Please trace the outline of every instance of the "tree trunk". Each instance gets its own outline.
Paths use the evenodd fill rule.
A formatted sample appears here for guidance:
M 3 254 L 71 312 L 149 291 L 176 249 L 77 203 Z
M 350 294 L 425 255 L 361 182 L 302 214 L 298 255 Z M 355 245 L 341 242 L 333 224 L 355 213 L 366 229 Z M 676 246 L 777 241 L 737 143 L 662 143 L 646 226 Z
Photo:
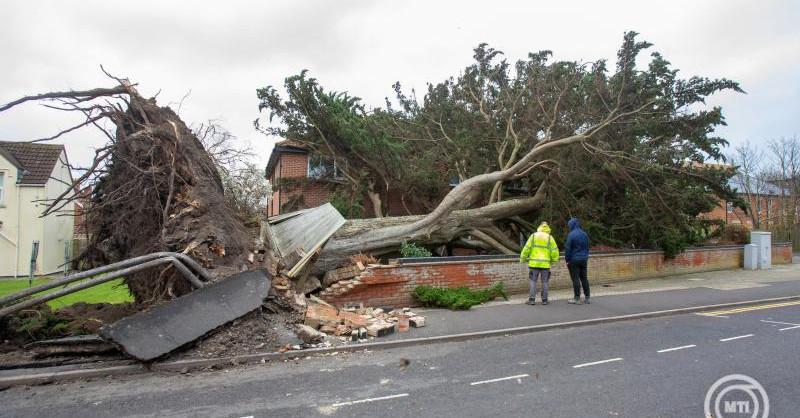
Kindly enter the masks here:
M 369 198 L 373 208 L 373 213 L 376 218 L 383 218 L 383 214 L 382 201 L 379 193 L 377 193 L 370 189 L 367 192 L 368 198 Z
M 394 251 L 405 241 L 411 241 L 425 245 L 447 244 L 458 239 L 474 230 L 484 231 L 497 228 L 494 222 L 534 211 L 542 207 L 545 200 L 545 188 L 541 186 L 534 197 L 504 201 L 478 208 L 452 211 L 443 218 L 434 229 L 424 232 L 408 227 L 424 220 L 428 215 L 421 215 L 397 217 L 387 217 L 379 219 L 367 219 L 349 220 L 332 238 L 323 249 L 316 265 L 317 271 L 324 271 L 338 267 L 352 255 L 360 253 L 367 253 L 378 255 Z M 500 243 L 507 254 L 514 251 Z

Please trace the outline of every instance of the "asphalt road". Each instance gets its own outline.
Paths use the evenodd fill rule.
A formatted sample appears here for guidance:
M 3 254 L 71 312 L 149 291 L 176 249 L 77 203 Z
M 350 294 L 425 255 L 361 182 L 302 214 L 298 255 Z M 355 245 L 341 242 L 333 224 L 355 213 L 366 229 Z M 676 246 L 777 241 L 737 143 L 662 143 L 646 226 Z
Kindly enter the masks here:
M 0 392 L 0 417 L 267 417 L 290 416 L 416 417 L 513 416 L 570 417 L 701 417 L 707 389 L 719 378 L 734 373 L 749 375 L 762 384 L 769 397 L 772 417 L 795 417 L 800 409 L 800 366 L 797 347 L 800 343 L 800 304 L 796 302 L 767 308 L 739 310 L 708 316 L 694 314 L 463 342 L 414 347 L 385 351 L 328 356 L 195 374 L 132 376 L 27 388 L 13 388 Z

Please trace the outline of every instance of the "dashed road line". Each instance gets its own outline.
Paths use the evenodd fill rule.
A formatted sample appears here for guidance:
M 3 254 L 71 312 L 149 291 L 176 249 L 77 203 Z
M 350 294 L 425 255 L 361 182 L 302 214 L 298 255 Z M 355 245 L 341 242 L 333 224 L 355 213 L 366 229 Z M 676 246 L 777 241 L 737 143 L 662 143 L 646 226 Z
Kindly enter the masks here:
M 624 359 L 622 358 L 614 358 L 610 359 L 604 360 L 599 361 L 581 364 L 575 365 L 571 367 L 575 368 L 581 368 L 589 366 L 597 365 L 607 363 L 621 361 Z
M 343 406 L 347 406 L 364 403 L 400 398 L 409 396 L 409 393 L 403 393 L 401 394 L 391 395 L 382 397 L 370 398 L 352 401 L 337 403 L 333 404 L 332 407 L 337 408 Z
M 764 320 L 760 320 L 761 322 L 775 324 L 783 325 L 800 326 L 800 324 L 794 323 L 784 322 L 778 321 Z
M 660 350 L 657 351 L 657 353 L 663 353 L 692 348 L 696 347 L 697 346 L 693 344 L 691 345 L 687 345 L 678 347 L 674 347 Z
M 797 325 L 795 326 L 784 328 L 779 329 L 778 331 L 784 331 L 794 329 L 800 328 L 800 325 Z
M 746 338 L 751 337 L 755 334 L 748 334 L 746 335 L 742 335 L 733 337 L 725 338 L 719 340 L 720 342 L 724 342 L 736 340 Z
M 470 385 L 474 386 L 484 384 L 497 382 L 501 381 L 517 379 L 521 379 L 530 376 L 527 374 L 523 374 L 519 375 L 511 376 L 481 381 L 479 381 L 470 383 Z

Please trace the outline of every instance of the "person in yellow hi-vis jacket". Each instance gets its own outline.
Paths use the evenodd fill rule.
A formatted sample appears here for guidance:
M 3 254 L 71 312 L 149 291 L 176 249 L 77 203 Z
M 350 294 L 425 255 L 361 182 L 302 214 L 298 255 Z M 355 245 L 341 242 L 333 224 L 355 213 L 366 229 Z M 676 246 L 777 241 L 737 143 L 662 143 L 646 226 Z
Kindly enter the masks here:
M 551 265 L 558 262 L 559 256 L 559 251 L 556 242 L 550 234 L 551 230 L 547 222 L 542 222 L 535 233 L 530 236 L 520 255 L 520 263 L 528 262 L 529 270 L 530 286 L 529 299 L 526 303 L 529 305 L 535 305 L 536 285 L 540 276 L 542 281 L 541 292 L 542 305 L 548 305 L 548 294 Z

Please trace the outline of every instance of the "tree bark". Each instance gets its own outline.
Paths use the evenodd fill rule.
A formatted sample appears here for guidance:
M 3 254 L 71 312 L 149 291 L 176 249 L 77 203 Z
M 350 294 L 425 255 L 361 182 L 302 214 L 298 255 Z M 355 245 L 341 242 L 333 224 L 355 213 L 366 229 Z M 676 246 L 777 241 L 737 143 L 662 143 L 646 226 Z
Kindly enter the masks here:
M 368 219 L 349 220 L 332 238 L 324 248 L 316 265 L 318 272 L 338 267 L 353 254 L 364 253 L 379 255 L 394 251 L 405 241 L 412 241 L 426 245 L 445 244 L 456 240 L 474 230 L 485 230 L 496 228 L 495 221 L 535 211 L 543 206 L 545 199 L 545 188 L 543 184 L 533 197 L 504 201 L 478 208 L 457 210 L 445 215 L 436 228 L 422 234 L 417 230 L 408 227 L 417 225 L 429 215 L 422 215 Z M 364 240 L 364 236 L 371 236 L 370 240 Z M 508 247 L 505 252 L 512 251 Z

